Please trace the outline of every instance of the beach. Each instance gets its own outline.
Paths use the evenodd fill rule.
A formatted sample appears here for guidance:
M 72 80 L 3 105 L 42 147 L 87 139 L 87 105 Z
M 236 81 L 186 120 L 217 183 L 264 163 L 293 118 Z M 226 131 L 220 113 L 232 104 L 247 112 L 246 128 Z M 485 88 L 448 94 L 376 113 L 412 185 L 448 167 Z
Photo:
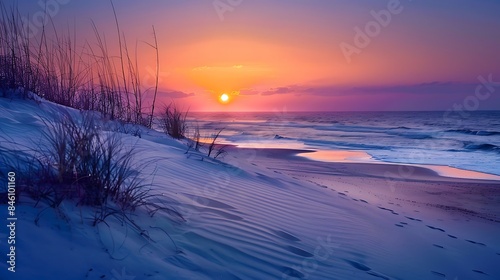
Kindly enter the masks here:
M 261 1 L 225 0 L 203 1 L 80 1 L 47 0 L 43 1 L 0 1 L 0 280 L 317 280 L 427 280 L 500 279 L 500 58 L 498 51 L 500 44 L 500 1 L 345 1 Z
M 497 262 L 499 245 L 496 235 L 500 228 L 500 181 L 491 179 L 487 180 L 469 179 L 468 172 L 464 172 L 466 178 L 446 177 L 440 175 L 430 167 L 378 163 L 345 162 L 339 155 L 336 162 L 325 162 L 312 160 L 299 156 L 312 151 L 280 149 L 255 149 L 236 148 L 230 153 L 251 159 L 252 165 L 267 169 L 273 174 L 285 175 L 303 185 L 312 184 L 326 191 L 324 202 L 341 199 L 348 202 L 359 209 L 372 209 L 372 223 L 385 223 L 392 220 L 393 224 L 374 231 L 372 237 L 376 236 L 376 243 L 385 246 L 390 252 L 407 260 L 398 262 L 398 266 L 411 266 L 410 260 L 418 262 L 430 258 L 434 260 L 434 267 L 430 266 L 428 276 L 423 272 L 420 277 L 431 279 L 442 277 L 450 280 L 450 275 L 469 275 L 471 280 L 482 274 L 480 269 L 470 269 L 477 274 L 462 271 L 463 266 L 469 265 L 470 255 L 477 250 L 485 250 L 483 258 L 479 252 L 478 258 L 485 265 Z M 425 246 L 418 249 L 412 246 L 424 240 Z M 403 279 L 419 279 L 413 275 Z M 486 253 L 490 245 L 494 251 Z M 456 172 L 447 176 L 459 176 Z M 486 174 L 485 178 L 495 178 Z M 444 264 L 440 270 L 438 263 Z M 328 225 L 334 229 L 337 225 Z M 416 250 L 403 249 L 412 247 Z M 391 239 L 394 233 L 397 238 Z M 341 150 L 338 154 L 345 155 Z M 465 262 L 459 265 L 461 259 Z M 480 178 L 482 174 L 475 174 Z
M 23 179 L 31 175 L 20 166 L 10 171 L 15 172 L 19 199 L 16 205 L 16 279 L 83 279 L 116 278 L 121 275 L 145 279 L 375 279 L 487 279 L 499 276 L 500 243 L 497 237 L 500 227 L 500 181 L 445 177 L 428 168 L 385 163 L 368 162 L 362 151 L 339 151 L 330 158 L 332 162 L 313 160 L 303 156 L 314 153 L 310 150 L 250 148 L 223 145 L 227 152 L 223 158 L 208 157 L 205 151 L 196 151 L 188 147 L 187 142 L 172 139 L 161 132 L 140 127 L 140 137 L 111 120 L 98 120 L 104 132 L 118 137 L 127 145 L 139 151 L 133 162 L 152 162 L 137 175 L 150 185 L 151 202 L 163 206 L 152 214 L 143 206 L 126 215 L 130 220 L 123 220 L 121 215 L 111 215 L 102 222 L 92 223 L 99 208 L 79 205 L 75 200 L 64 201 L 55 208 L 23 191 Z M 3 149 L 32 145 L 32 139 L 38 139 L 49 123 L 58 123 L 57 113 L 66 111 L 76 119 L 82 118 L 81 112 L 45 101 L 0 99 L 2 130 L 9 136 L 2 141 Z M 0 267 L 2 277 L 8 273 L 6 261 Z M 1 214 L 5 221 L 8 213 L 5 204 Z M 8 234 L 2 230 L 0 240 L 7 240 Z M 173 209 L 182 216 L 172 215 L 172 211 L 160 209 Z M 7 253 L 7 248 L 3 244 L 0 249 Z
M 408 165 L 422 165 L 442 173 L 458 172 L 460 177 L 466 177 L 466 170 L 480 172 L 469 174 L 469 178 L 485 178 L 483 173 L 498 175 L 493 179 L 498 180 L 500 175 L 499 165 L 500 137 L 500 111 L 471 112 L 469 117 L 456 120 L 447 118 L 445 111 L 401 112 L 280 112 L 263 112 L 193 113 L 194 121 L 200 128 L 202 135 L 209 135 L 221 129 L 220 142 L 244 148 L 275 148 L 314 151 L 303 155 L 325 161 L 392 163 Z
M 310 182 L 339 193 L 339 195 L 348 195 L 353 199 L 362 200 L 389 205 L 397 205 L 398 200 L 406 203 L 411 208 L 420 207 L 451 212 L 461 213 L 466 216 L 475 216 L 495 223 L 499 223 L 500 214 L 498 206 L 500 181 L 488 174 L 474 173 L 479 178 L 484 174 L 486 179 L 470 179 L 468 171 L 464 171 L 466 178 L 441 176 L 430 166 L 416 166 L 396 164 L 347 162 L 339 158 L 337 162 L 326 162 L 307 159 L 299 155 L 310 153 L 313 151 L 278 149 L 258 149 L 254 162 L 259 166 L 263 166 L 279 174 L 285 174 L 299 180 Z

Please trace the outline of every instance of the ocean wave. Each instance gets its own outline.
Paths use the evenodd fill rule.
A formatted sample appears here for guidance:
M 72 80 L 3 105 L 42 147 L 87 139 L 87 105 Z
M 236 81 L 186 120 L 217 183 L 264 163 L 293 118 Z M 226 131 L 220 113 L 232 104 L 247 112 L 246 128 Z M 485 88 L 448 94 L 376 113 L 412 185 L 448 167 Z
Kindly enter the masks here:
M 323 131 L 329 131 L 350 132 L 359 132 L 364 133 L 362 132 L 377 133 L 382 133 L 391 128 L 383 127 L 362 126 L 342 125 L 334 125 L 330 126 L 324 126 L 312 127 L 313 129 Z
M 427 139 L 433 139 L 434 137 L 428 134 L 422 133 L 388 133 L 388 134 L 405 138 L 410 139 L 422 140 Z
M 485 143 L 481 144 L 475 143 L 470 143 L 470 142 L 464 144 L 464 148 L 468 150 L 481 151 L 495 151 L 500 152 L 500 147 L 492 144 Z
M 392 147 L 380 145 L 366 144 L 351 142 L 330 141 L 326 140 L 310 139 L 294 139 L 307 145 L 323 147 L 338 149 L 365 150 L 391 150 Z
M 454 129 L 452 130 L 446 130 L 445 132 L 459 133 L 462 134 L 472 135 L 485 136 L 500 135 L 500 132 L 496 131 L 484 131 L 480 130 L 462 129 Z
M 401 130 L 414 130 L 411 128 L 403 126 L 393 127 L 371 126 L 367 126 L 345 125 L 332 125 L 330 126 L 325 126 L 311 127 L 316 130 L 327 131 L 352 132 L 369 133 L 386 133 L 390 131 Z
M 392 127 L 379 127 L 357 126 L 324 126 L 322 127 L 314 127 L 313 129 L 321 131 L 330 131 L 351 133 L 370 134 L 388 135 L 392 137 L 397 137 L 415 140 L 435 139 L 435 137 L 428 132 L 430 131 L 423 131 L 419 129 L 415 129 L 404 126 Z

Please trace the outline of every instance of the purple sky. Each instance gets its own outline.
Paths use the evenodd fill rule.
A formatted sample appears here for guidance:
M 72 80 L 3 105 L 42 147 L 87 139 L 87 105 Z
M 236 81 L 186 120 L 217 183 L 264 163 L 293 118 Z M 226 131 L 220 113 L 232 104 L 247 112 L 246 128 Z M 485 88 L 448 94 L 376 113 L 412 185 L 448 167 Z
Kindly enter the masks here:
M 156 29 L 159 40 L 161 68 L 160 74 L 161 98 L 185 104 L 195 111 L 231 111 L 316 110 L 447 110 L 462 106 L 466 110 L 500 110 L 500 1 L 430 0 L 413 1 L 259 0 L 151 0 L 147 1 L 115 0 L 116 12 L 130 48 L 135 48 L 137 42 L 141 73 L 145 85 L 152 80 L 151 74 L 155 67 L 154 54 L 144 42 L 153 42 L 152 25 Z M 101 33 L 105 34 L 111 49 L 116 48 L 116 33 L 111 5 L 108 1 L 49 0 L 47 4 L 47 14 L 61 30 L 76 28 L 80 45 L 95 41 L 90 22 L 95 22 Z M 35 1 L 23 1 L 17 5 L 36 35 L 44 9 Z M 219 98 L 224 92 L 230 96 L 229 102 L 221 102 Z M 498 82 L 491 84 L 483 80 Z

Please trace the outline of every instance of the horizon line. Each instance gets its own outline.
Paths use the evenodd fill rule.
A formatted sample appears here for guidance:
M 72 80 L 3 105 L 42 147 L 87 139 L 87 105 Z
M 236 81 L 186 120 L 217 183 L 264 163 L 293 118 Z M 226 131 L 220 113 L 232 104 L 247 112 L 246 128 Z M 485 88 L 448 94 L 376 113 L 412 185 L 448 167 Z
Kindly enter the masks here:
M 189 113 L 279 113 L 283 112 L 290 113 L 377 113 L 392 112 L 396 113 L 407 112 L 441 112 L 454 111 L 451 109 L 446 110 L 329 110 L 331 111 L 323 110 L 307 110 L 301 111 L 303 110 L 285 111 L 245 111 L 247 110 L 239 111 L 189 111 Z M 481 110 L 467 111 L 468 113 L 481 112 L 500 112 L 500 109 L 495 109 L 493 110 Z

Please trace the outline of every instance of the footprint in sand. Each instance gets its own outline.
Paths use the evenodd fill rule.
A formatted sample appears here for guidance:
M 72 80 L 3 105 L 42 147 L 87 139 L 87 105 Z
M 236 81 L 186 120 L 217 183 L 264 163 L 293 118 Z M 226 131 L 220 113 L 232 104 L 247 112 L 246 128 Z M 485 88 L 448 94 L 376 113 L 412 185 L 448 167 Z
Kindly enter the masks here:
M 421 222 L 423 220 L 419 219 L 406 216 L 404 217 L 408 219 L 409 219 L 409 220 Z
M 391 279 L 387 277 L 376 272 L 372 271 L 369 271 L 366 273 L 372 276 L 386 280 L 390 280 Z
M 359 270 L 366 271 L 370 271 L 371 269 L 371 268 L 367 266 L 357 262 L 349 260 L 345 260 L 346 262 L 355 268 Z
M 446 275 L 442 273 L 434 271 L 431 271 L 432 274 L 443 277 L 444 278 L 446 278 Z
M 381 206 L 377 207 L 382 210 L 388 211 L 395 215 L 400 215 L 393 210 L 388 208 L 380 207 Z
M 436 230 L 443 232 L 445 232 L 445 230 L 437 227 L 429 226 L 431 225 L 426 225 L 427 227 L 431 229 Z
M 289 246 L 285 247 L 286 250 L 300 256 L 305 257 L 313 257 L 314 255 L 308 252 L 296 247 L 292 246 Z
M 472 271 L 477 273 L 480 274 L 484 275 L 488 275 L 488 274 L 482 271 L 478 270 L 472 270 Z
M 478 242 L 477 242 L 470 240 L 464 240 L 470 243 L 482 246 L 485 246 L 486 248 L 486 244 Z
M 374 271 L 369 267 L 363 264 L 359 263 L 358 262 L 344 259 L 346 262 L 355 268 L 359 270 L 367 272 L 367 274 L 368 274 L 375 277 L 387 280 L 390 280 L 390 278 L 379 273 L 375 271 Z
M 271 230 L 274 234 L 281 238 L 292 242 L 296 242 L 301 241 L 300 239 L 294 236 L 293 235 L 283 231 L 279 230 Z

